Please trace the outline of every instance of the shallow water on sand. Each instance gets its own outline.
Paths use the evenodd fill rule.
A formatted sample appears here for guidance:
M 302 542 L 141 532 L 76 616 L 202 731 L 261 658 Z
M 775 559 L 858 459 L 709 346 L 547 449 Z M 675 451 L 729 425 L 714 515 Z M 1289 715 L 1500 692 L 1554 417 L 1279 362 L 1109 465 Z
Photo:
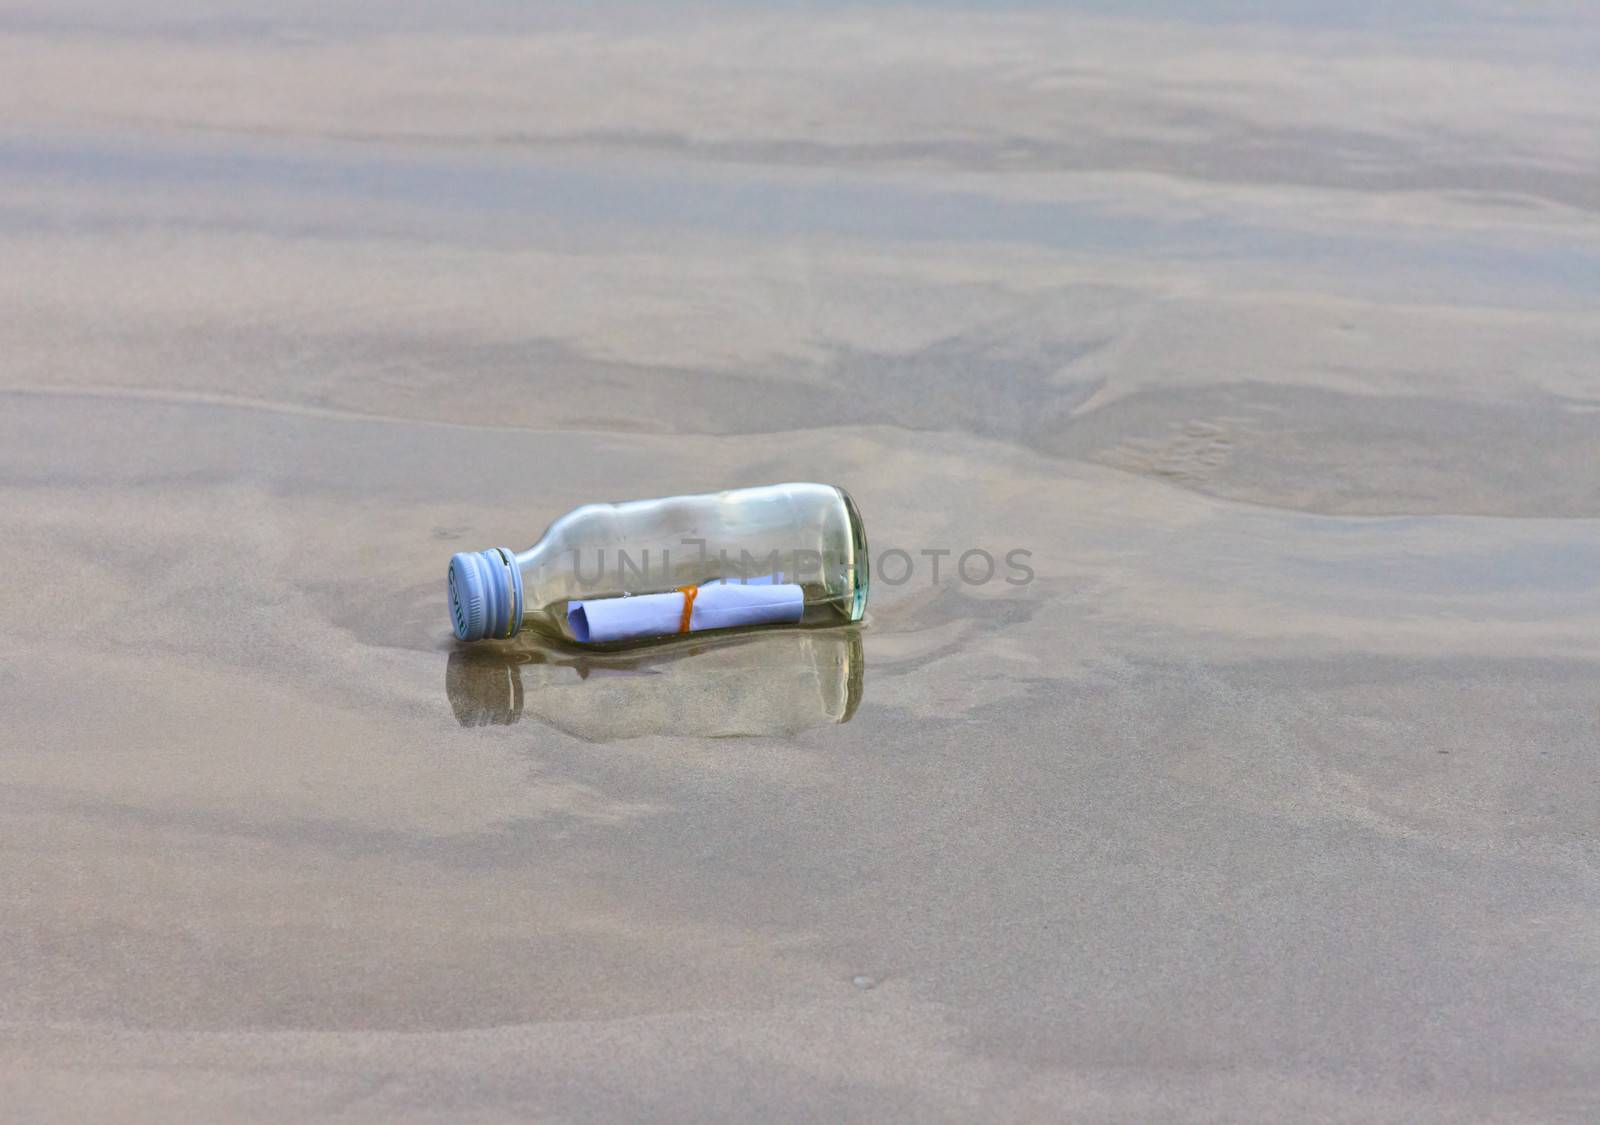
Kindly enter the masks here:
M 1297 5 L 1270 24 L 1224 3 L 1202 19 L 1155 4 L 1119 21 L 1101 10 L 704 7 L 691 16 L 299 8 L 166 10 L 0 6 L 0 566 L 1 762 L 0 1087 L 29 1120 L 421 1120 L 648 1117 L 1591 1120 L 1600 1100 L 1600 873 L 1594 835 L 1600 719 L 1600 110 L 1592 75 L 1600 22 L 1561 10 L 1415 14 Z M 856 495 L 874 547 L 912 555 L 909 579 L 877 582 L 864 628 L 748 636 L 606 656 L 517 642 L 457 649 L 445 619 L 442 568 L 453 550 L 527 542 L 574 504 L 791 479 L 834 480 Z M 963 582 L 956 556 L 1026 550 L 1031 583 Z

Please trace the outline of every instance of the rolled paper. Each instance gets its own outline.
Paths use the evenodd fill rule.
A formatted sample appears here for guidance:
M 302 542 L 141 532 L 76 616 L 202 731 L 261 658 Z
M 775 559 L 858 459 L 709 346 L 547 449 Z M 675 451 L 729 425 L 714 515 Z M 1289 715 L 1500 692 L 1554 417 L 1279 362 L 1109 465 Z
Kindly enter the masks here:
M 746 583 L 714 582 L 692 590 L 576 601 L 569 603 L 568 620 L 574 638 L 580 642 L 595 643 L 733 627 L 800 622 L 804 608 L 803 588 L 796 584 L 762 584 L 762 580 L 753 579 Z M 689 608 L 688 630 L 683 630 L 685 606 Z

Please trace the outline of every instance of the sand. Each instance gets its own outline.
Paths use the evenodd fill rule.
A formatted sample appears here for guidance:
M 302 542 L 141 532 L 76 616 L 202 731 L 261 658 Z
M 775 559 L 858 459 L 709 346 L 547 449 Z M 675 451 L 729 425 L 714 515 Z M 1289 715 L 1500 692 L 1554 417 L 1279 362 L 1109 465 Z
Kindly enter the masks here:
M 1600 24 L 1579 9 L 1481 5 L 1464 14 L 1290 4 L 1267 22 L 1241 6 L 1041 9 L 740 6 L 523 14 L 497 6 L 129 5 L 3 5 L 0 15 L 0 685 L 0 935 L 0 1098 L 17 1120 L 74 1122 L 655 1120 L 1590 1121 L 1600 1112 L 1600 860 L 1595 837 L 1600 694 L 1600 104 L 1592 71 Z M 574 504 L 792 479 L 839 482 L 858 499 L 874 548 L 912 554 L 911 578 L 875 584 L 865 626 L 594 657 L 524 641 L 461 652 L 448 633 L 442 572 L 453 550 L 529 542 Z M 1026 550 L 1032 582 L 962 582 L 956 556 Z

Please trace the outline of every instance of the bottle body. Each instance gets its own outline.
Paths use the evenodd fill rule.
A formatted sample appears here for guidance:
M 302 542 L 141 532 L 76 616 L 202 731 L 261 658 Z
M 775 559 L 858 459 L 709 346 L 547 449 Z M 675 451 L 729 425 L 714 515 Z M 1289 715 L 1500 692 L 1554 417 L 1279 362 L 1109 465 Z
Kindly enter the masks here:
M 865 611 L 869 582 L 867 541 L 860 515 L 848 494 L 836 485 L 788 483 L 650 500 L 584 505 L 555 520 L 535 546 L 514 555 L 502 549 L 481 553 L 487 564 L 465 555 L 478 570 L 458 577 L 457 560 L 451 564 L 452 613 L 459 637 L 510 636 L 524 628 L 578 643 L 606 643 L 751 623 L 837 624 L 859 620 Z M 599 611 L 631 610 L 640 623 L 618 638 L 586 626 L 583 607 Z M 470 596 L 484 598 L 483 628 L 473 626 Z M 740 607 L 762 603 L 760 612 Z M 657 606 L 654 618 L 643 611 Z M 719 612 L 729 602 L 735 610 Z

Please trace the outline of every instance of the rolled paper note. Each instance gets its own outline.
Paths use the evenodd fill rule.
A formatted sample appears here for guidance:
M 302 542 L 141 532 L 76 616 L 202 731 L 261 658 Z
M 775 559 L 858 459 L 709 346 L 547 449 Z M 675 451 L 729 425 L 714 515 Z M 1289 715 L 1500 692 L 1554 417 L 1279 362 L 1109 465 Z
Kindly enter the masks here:
M 763 584 L 758 579 L 744 584 L 720 582 L 668 593 L 617 597 L 570 602 L 567 617 L 574 638 L 580 642 L 597 643 L 723 628 L 800 622 L 804 608 L 803 588 L 796 584 Z

